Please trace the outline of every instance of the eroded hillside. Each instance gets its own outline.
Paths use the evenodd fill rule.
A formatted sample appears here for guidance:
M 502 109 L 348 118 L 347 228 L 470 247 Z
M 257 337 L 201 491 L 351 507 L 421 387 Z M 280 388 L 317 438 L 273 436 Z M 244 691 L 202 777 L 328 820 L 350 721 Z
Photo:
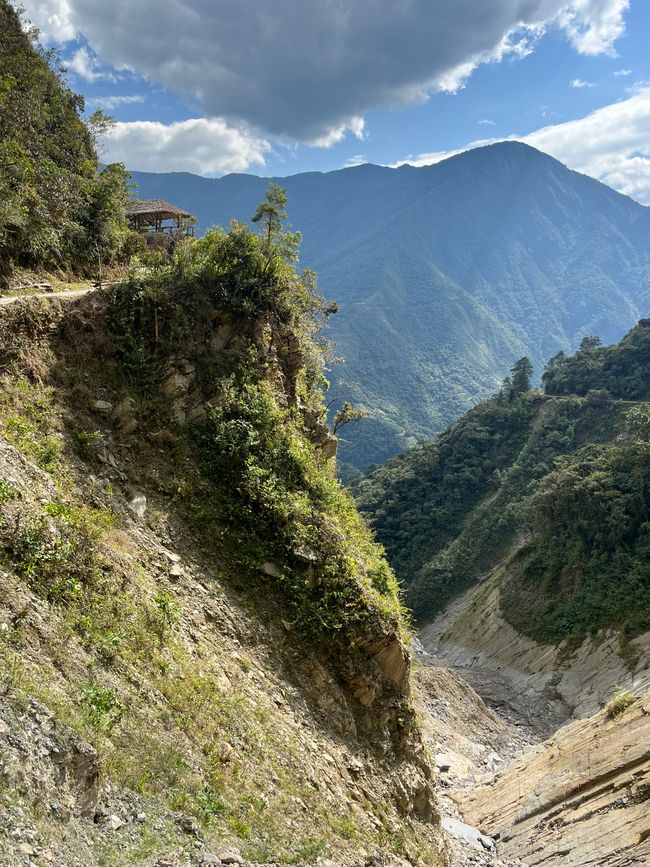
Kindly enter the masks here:
M 191 262 L 79 300 L 24 300 L 0 310 L 0 528 L 1 790 L 0 851 L 5 864 L 216 864 L 234 848 L 247 862 L 364 864 L 445 863 L 428 767 L 409 698 L 407 635 L 390 569 L 333 474 L 334 441 L 321 420 L 318 349 L 311 336 L 319 314 L 313 288 L 247 230 L 235 228 L 230 236 L 215 235 L 196 247 Z
M 446 701 L 423 699 L 429 713 L 426 731 L 434 731 L 446 754 L 441 757 L 448 791 L 441 804 L 452 802 L 466 825 L 454 825 L 456 834 L 471 839 L 476 830 L 495 839 L 499 857 L 531 865 L 646 865 L 650 831 L 648 801 L 648 692 L 650 688 L 650 578 L 648 554 L 650 455 L 650 322 L 643 320 L 619 344 L 603 348 L 595 338 L 586 339 L 576 356 L 557 355 L 544 373 L 545 393 L 529 389 L 527 359 L 518 364 L 498 395 L 468 413 L 436 439 L 372 471 L 354 486 L 359 503 L 376 527 L 421 623 L 420 684 L 446 684 Z M 448 668 L 459 678 L 465 712 L 459 712 Z M 468 683 L 482 696 L 496 718 L 471 700 Z

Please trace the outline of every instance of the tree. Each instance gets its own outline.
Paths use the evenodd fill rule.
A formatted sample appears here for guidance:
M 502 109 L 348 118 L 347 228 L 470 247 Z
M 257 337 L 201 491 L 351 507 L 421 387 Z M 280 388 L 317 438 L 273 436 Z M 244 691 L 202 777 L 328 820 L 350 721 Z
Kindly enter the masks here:
M 359 421 L 360 420 L 367 416 L 367 411 L 359 408 L 355 408 L 350 402 L 345 401 L 342 407 L 334 414 L 333 426 L 332 430 L 334 434 L 343 426 L 351 422 Z
M 511 389 L 514 394 L 520 394 L 530 390 L 533 371 L 532 363 L 528 357 L 521 357 L 515 364 L 511 370 L 512 378 Z
M 91 187 L 83 220 L 87 232 L 88 258 L 95 259 L 101 271 L 102 264 L 112 261 L 121 250 L 128 232 L 125 209 L 128 198 L 130 176 L 122 163 L 114 163 L 106 166 Z
M 280 255 L 286 262 L 293 263 L 297 260 L 298 252 L 301 236 L 300 232 L 290 232 L 285 224 L 287 220 L 286 206 L 287 198 L 286 190 L 272 182 L 267 186 L 265 200 L 259 204 L 252 218 L 252 222 L 260 225 L 260 234 L 264 242 L 265 250 L 268 260 L 275 255 Z
M 25 28 L 19 14 L 7 0 L 0 0 L 0 281 L 6 282 L 15 266 L 89 270 L 89 265 L 97 265 L 98 249 L 106 247 L 109 236 L 115 238 L 115 229 L 124 219 L 125 188 L 118 172 L 109 171 L 109 176 L 99 175 L 95 143 L 111 123 L 110 118 L 96 111 L 87 122 L 83 117 L 84 99 L 68 88 L 64 69 L 56 52 L 41 47 L 36 30 Z M 105 208 L 115 206 L 115 212 L 110 218 Z M 106 217 L 97 221 L 96 217 L 103 210 Z
M 585 336 L 582 340 L 579 347 L 580 352 L 590 351 L 602 346 L 602 340 L 597 336 Z
M 567 365 L 568 359 L 564 351 L 561 350 L 550 358 L 544 367 L 544 371 L 542 377 L 542 383 L 545 389 L 551 381 L 552 382 L 557 372 Z
M 626 412 L 624 416 L 624 438 L 630 441 L 650 441 L 650 408 L 646 403 L 633 407 Z

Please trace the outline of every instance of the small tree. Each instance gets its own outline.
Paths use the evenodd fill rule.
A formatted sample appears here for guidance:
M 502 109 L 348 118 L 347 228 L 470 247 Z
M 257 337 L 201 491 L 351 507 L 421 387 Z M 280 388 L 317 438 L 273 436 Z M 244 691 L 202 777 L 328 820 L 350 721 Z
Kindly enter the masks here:
M 259 204 L 252 218 L 253 223 L 259 224 L 261 237 L 264 241 L 265 250 L 268 260 L 278 253 L 286 262 L 295 263 L 298 256 L 298 249 L 302 235 L 298 232 L 291 232 L 285 224 L 287 220 L 286 206 L 287 198 L 286 190 L 272 182 L 267 186 L 265 200 Z
M 602 340 L 597 336 L 585 336 L 582 340 L 579 347 L 580 352 L 590 351 L 602 346 Z
M 515 364 L 511 370 L 512 378 L 511 387 L 513 394 L 520 394 L 530 390 L 533 371 L 533 365 L 528 357 L 521 357 Z
M 84 216 L 85 229 L 87 234 L 88 258 L 94 259 L 99 268 L 99 278 L 101 283 L 102 265 L 115 259 L 120 253 L 128 232 L 126 216 L 126 205 L 128 200 L 130 175 L 121 163 L 108 164 L 97 176 L 90 188 Z
M 350 402 L 345 401 L 340 409 L 334 414 L 333 426 L 332 430 L 334 434 L 343 426 L 351 422 L 359 421 L 360 420 L 367 416 L 367 411 L 359 408 L 355 408 Z
M 545 389 L 555 379 L 556 375 L 561 369 L 567 365 L 568 359 L 564 351 L 561 350 L 550 358 L 544 367 L 544 371 L 542 377 L 542 383 Z

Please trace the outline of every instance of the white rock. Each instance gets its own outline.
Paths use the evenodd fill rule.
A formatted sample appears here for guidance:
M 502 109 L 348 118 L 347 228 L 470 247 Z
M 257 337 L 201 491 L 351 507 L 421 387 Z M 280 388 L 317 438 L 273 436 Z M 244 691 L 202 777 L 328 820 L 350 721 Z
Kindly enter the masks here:
M 107 825 L 110 830 L 115 831 L 122 827 L 124 823 L 117 815 L 111 814 L 108 819 Z
M 442 817 L 442 827 L 452 836 L 465 841 L 476 848 L 492 850 L 494 846 L 492 839 L 484 835 L 476 828 L 466 823 L 451 817 Z
M 92 406 L 96 411 L 107 414 L 113 412 L 113 405 L 111 402 L 99 399 L 93 401 Z
M 129 508 L 140 518 L 144 517 L 147 507 L 147 497 L 142 493 L 136 493 L 128 503 Z

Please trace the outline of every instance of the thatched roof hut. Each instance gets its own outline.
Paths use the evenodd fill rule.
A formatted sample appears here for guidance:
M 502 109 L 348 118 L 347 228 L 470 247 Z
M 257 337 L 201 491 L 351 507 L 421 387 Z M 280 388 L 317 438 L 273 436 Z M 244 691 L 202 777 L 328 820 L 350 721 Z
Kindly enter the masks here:
M 126 207 L 126 213 L 129 224 L 133 230 L 140 232 L 152 232 L 175 234 L 182 233 L 193 234 L 193 224 L 197 220 L 192 214 L 162 199 L 148 199 L 129 202 Z

